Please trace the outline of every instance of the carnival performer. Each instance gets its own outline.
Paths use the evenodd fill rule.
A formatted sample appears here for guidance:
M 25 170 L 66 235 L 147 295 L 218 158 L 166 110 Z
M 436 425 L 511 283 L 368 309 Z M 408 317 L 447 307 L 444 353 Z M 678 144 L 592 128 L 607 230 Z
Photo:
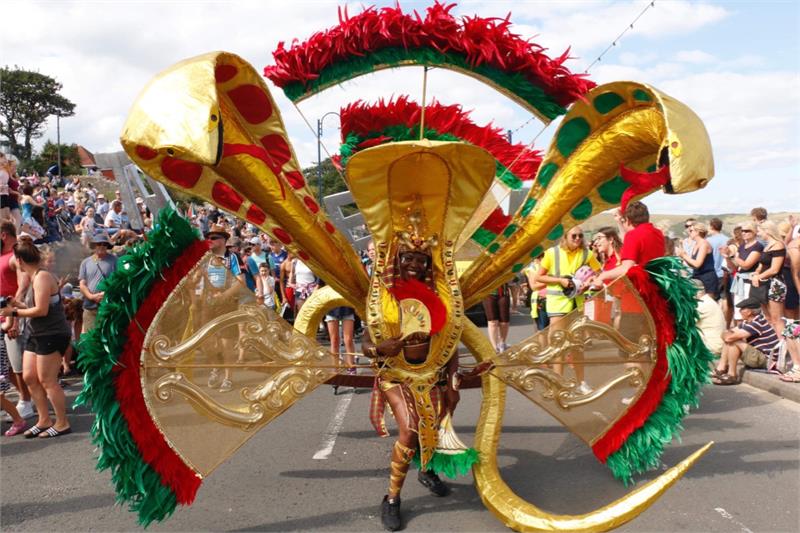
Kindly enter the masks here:
M 391 454 L 389 489 L 381 504 L 381 518 L 383 526 L 391 532 L 402 528 L 400 509 L 401 500 L 400 495 L 410 464 L 420 447 L 419 438 L 420 414 L 410 388 L 415 380 L 412 375 L 403 381 L 380 373 L 380 360 L 402 354 L 408 363 L 415 364 L 425 363 L 429 355 L 431 336 L 423 333 L 412 333 L 404 338 L 394 337 L 373 345 L 365 340 L 364 355 L 374 358 L 378 365 L 371 415 L 382 410 L 383 403 L 388 402 L 396 420 L 399 433 Z M 429 286 L 432 279 L 432 258 L 430 248 L 436 245 L 435 237 L 425 241 L 417 234 L 402 240 L 397 253 L 395 278 L 404 281 L 415 280 Z M 453 356 L 439 372 L 440 378 L 429 391 L 429 399 L 436 422 L 446 412 L 453 413 L 460 399 L 457 355 Z M 437 497 L 449 495 L 450 490 L 434 471 L 420 469 L 417 479 Z M 374 408 L 377 403 L 382 405 L 378 409 Z

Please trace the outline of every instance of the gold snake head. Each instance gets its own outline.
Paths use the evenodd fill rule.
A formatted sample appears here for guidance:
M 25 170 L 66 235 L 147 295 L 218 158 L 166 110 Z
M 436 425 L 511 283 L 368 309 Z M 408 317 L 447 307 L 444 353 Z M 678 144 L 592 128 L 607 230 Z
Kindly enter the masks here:
M 128 149 L 148 151 L 147 155 L 154 158 L 155 152 L 186 161 L 212 166 L 218 161 L 221 151 L 222 124 L 215 80 L 215 67 L 219 53 L 211 53 L 179 63 L 162 72 L 150 81 L 137 98 L 127 119 L 121 135 L 122 143 Z
M 662 159 L 668 156 L 670 171 L 670 181 L 664 186 L 664 191 L 669 194 L 677 194 L 691 192 L 705 187 L 714 175 L 714 164 L 710 138 L 702 121 L 689 107 L 668 95 L 649 86 L 659 103 L 667 129 L 667 136 L 663 143 L 661 153 Z

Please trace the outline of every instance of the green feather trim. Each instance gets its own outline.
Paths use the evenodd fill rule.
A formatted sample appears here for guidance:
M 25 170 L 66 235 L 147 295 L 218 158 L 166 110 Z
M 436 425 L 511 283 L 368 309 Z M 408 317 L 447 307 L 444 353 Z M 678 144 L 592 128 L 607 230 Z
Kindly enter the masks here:
M 438 474 L 444 475 L 451 479 L 455 479 L 459 475 L 463 476 L 468 474 L 473 466 L 479 462 L 479 453 L 473 448 L 468 448 L 462 452 L 455 454 L 447 454 L 435 451 L 427 466 L 429 471 L 431 470 Z M 420 467 L 420 463 L 419 454 L 415 454 L 413 458 L 413 463 L 418 470 Z
M 480 75 L 520 98 L 537 110 L 540 114 L 552 120 L 565 113 L 566 109 L 546 94 L 542 88 L 534 84 L 524 75 L 520 73 L 509 74 L 486 64 L 472 66 L 461 54 L 447 53 L 443 54 L 431 48 L 416 48 L 408 49 L 395 47 L 382 49 L 366 55 L 335 63 L 323 69 L 317 78 L 306 85 L 298 82 L 289 84 L 283 89 L 285 94 L 291 101 L 295 101 L 305 95 L 315 93 L 328 86 L 342 82 L 373 71 L 377 66 L 396 65 L 410 61 L 420 65 L 439 66 L 450 66 Z
M 620 449 L 608 457 L 607 464 L 615 477 L 621 480 L 627 485 L 631 483 L 633 475 L 659 467 L 664 447 L 674 438 L 679 439 L 679 432 L 683 429 L 681 422 L 690 407 L 698 407 L 701 386 L 709 382 L 709 366 L 714 357 L 704 344 L 697 328 L 698 317 L 696 296 L 697 292 L 686 268 L 677 257 L 662 257 L 647 263 L 645 269 L 659 288 L 662 295 L 667 301 L 674 316 L 675 341 L 666 349 L 671 382 L 659 406 L 641 427 L 631 434 Z
M 96 415 L 91 431 L 92 440 L 100 452 L 97 464 L 98 470 L 110 469 L 117 496 L 117 503 L 128 502 L 130 509 L 138 514 L 139 523 L 144 526 L 170 516 L 176 506 L 176 497 L 170 488 L 162 484 L 159 474 L 143 461 L 136 445 L 129 432 L 115 395 L 114 368 L 127 340 L 126 329 L 163 269 L 168 268 L 199 235 L 186 220 L 169 207 L 160 212 L 154 230 L 147 234 L 147 240 L 119 259 L 116 272 L 101 282 L 99 288 L 106 293 L 98 312 L 95 327 L 82 336 L 78 344 L 78 366 L 84 374 L 84 386 L 74 405 L 88 405 Z

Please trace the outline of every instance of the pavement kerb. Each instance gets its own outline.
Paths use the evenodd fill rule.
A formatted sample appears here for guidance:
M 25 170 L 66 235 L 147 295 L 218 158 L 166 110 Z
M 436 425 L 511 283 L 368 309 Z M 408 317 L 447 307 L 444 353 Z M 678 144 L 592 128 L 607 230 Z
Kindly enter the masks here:
M 742 382 L 751 386 L 765 391 L 794 402 L 800 403 L 800 383 L 790 383 L 781 381 L 778 375 L 764 372 L 758 372 L 744 369 L 742 376 Z

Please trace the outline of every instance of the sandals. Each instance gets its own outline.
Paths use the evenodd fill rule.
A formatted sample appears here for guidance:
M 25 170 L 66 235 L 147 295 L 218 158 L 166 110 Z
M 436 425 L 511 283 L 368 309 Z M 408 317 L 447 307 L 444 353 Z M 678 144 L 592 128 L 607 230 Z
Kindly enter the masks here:
M 44 439 L 55 438 L 60 436 L 70 434 L 72 431 L 70 426 L 65 429 L 60 431 L 54 428 L 56 427 L 52 426 L 42 432 L 39 436 L 40 439 Z
M 786 373 L 779 376 L 779 380 L 790 383 L 800 383 L 800 369 L 795 368 Z
M 18 423 L 13 423 L 11 427 L 3 434 L 6 436 L 11 437 L 23 432 L 27 426 L 27 424 L 24 419 Z
M 712 378 L 712 382 L 716 385 L 724 386 L 733 385 L 738 385 L 739 381 L 738 377 L 730 376 L 729 374 L 725 374 L 721 376 L 716 376 Z
M 39 425 L 34 425 L 23 434 L 26 439 L 30 439 L 36 437 L 41 433 L 47 430 L 52 426 L 44 428 L 37 426 Z

